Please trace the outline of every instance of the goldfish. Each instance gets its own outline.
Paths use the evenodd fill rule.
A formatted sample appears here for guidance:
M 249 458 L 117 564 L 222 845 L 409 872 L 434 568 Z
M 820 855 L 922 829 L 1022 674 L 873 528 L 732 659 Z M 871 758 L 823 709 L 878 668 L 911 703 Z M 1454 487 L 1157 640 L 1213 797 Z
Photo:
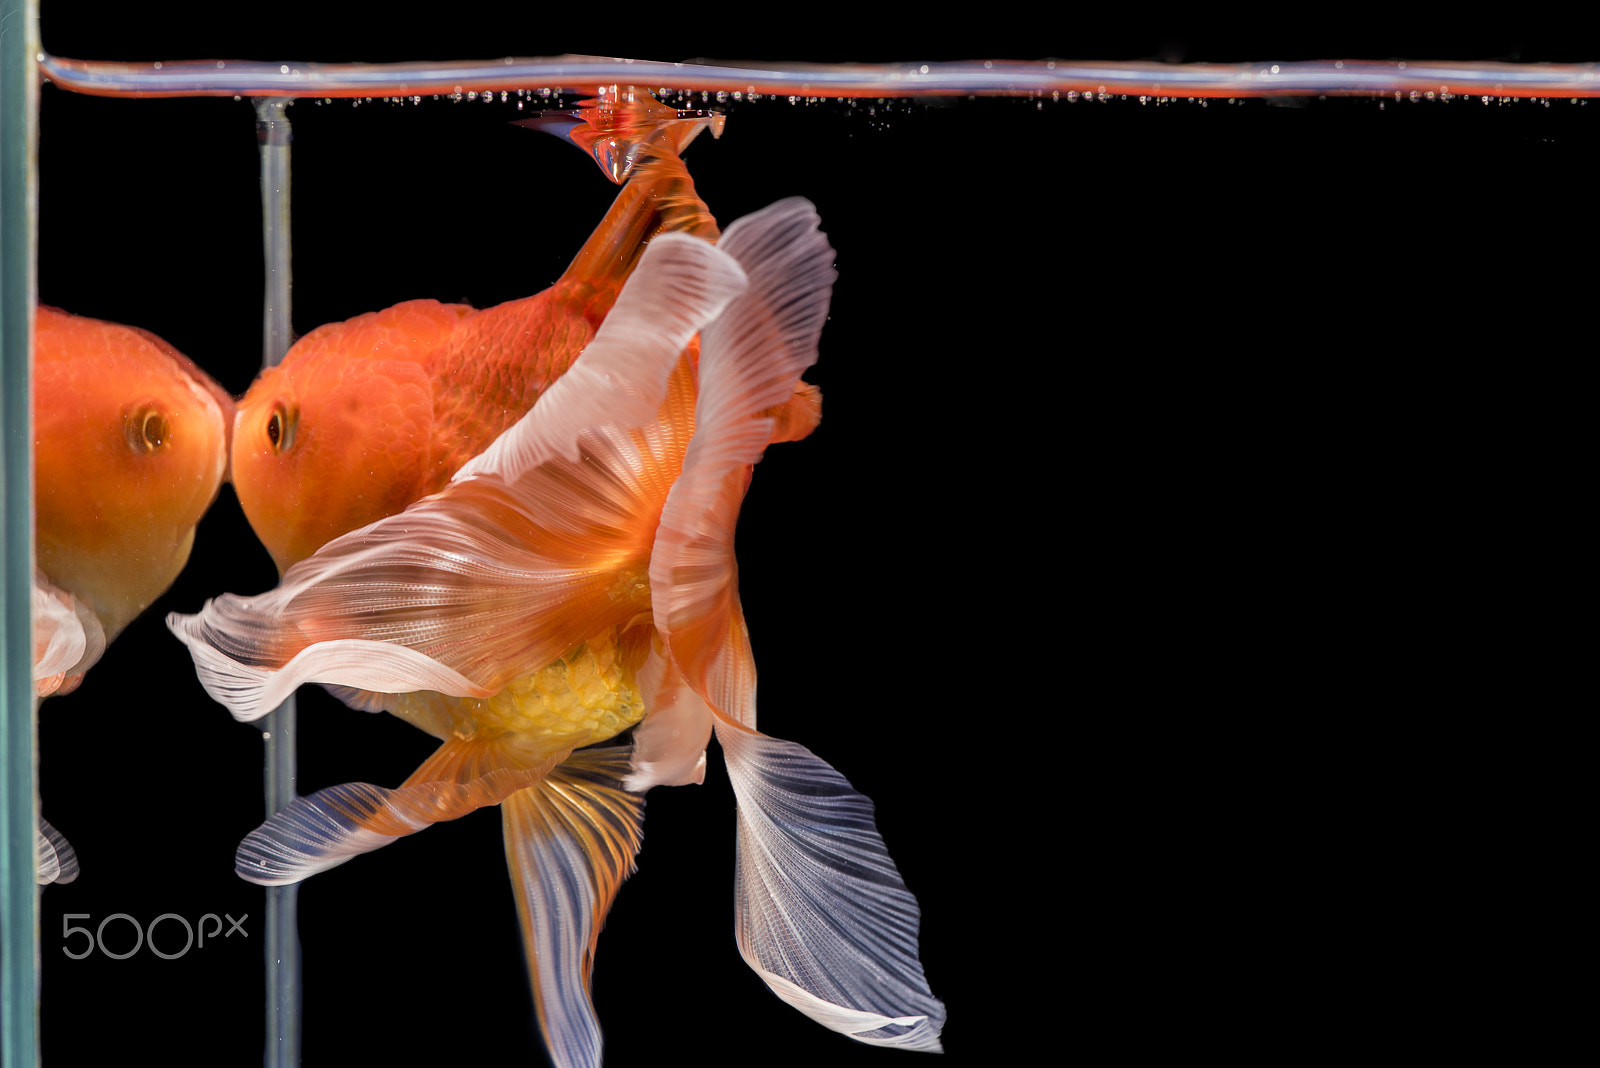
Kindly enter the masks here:
M 119 633 L 172 584 L 190 556 L 197 524 L 215 498 L 226 473 L 228 431 L 232 424 L 233 402 L 217 383 L 168 343 L 146 331 L 39 306 L 35 318 L 34 389 L 36 566 L 32 593 L 35 689 L 39 696 L 70 694 Z M 69 881 L 77 875 L 77 860 L 65 839 L 41 819 L 39 836 L 40 882 Z
M 323 683 L 354 707 L 391 712 L 439 738 L 442 745 L 398 788 L 352 782 L 297 799 L 245 838 L 235 857 L 239 875 L 266 886 L 294 882 L 435 824 L 498 803 L 539 1024 L 557 1065 L 598 1065 L 603 1044 L 589 992 L 598 932 L 641 843 L 643 793 L 654 786 L 704 781 L 707 742 L 715 732 L 738 800 L 736 942 L 744 959 L 779 997 L 826 1026 L 868 1043 L 937 1051 L 945 1007 L 930 991 L 915 949 L 920 913 L 872 822 L 872 804 L 808 749 L 756 731 L 754 660 L 739 598 L 732 534 L 750 478 L 817 347 L 835 276 L 832 249 L 809 202 L 792 198 L 730 225 L 718 243 L 674 232 L 652 239 L 583 353 L 522 417 L 432 495 L 328 543 L 286 570 L 278 587 L 260 596 L 222 595 L 193 616 L 169 614 L 168 627 L 190 649 L 202 686 L 240 720 L 257 719 L 303 683 Z

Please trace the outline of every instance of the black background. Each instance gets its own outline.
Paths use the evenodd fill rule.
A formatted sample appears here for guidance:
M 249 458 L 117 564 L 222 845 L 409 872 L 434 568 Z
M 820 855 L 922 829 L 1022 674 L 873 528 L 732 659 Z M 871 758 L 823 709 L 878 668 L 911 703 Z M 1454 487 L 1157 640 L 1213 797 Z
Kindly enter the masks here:
M 812 198 L 838 254 L 839 279 L 817 369 L 826 418 L 812 439 L 768 452 L 740 520 L 741 589 L 762 675 L 762 728 L 810 747 L 877 802 L 879 827 L 923 910 L 923 965 L 949 1012 L 945 1046 L 961 1063 L 1000 1063 L 1021 1038 L 1056 1043 L 1111 1016 L 1128 1047 L 1215 1030 L 1234 1049 L 1269 1043 L 1253 1005 L 1280 997 L 1309 959 L 1343 961 L 1362 907 L 1348 871 L 1374 863 L 1299 776 L 1309 767 L 1302 735 L 1275 748 L 1262 735 L 1346 708 L 1346 676 L 1294 638 L 1323 604 L 1342 614 L 1373 563 L 1429 573 L 1424 500 L 1463 474 L 1422 425 L 1473 425 L 1461 383 L 1516 377 L 1564 314 L 1563 247 L 1592 235 L 1592 208 L 1573 199 L 1594 154 L 1595 108 L 1567 103 L 1079 103 L 1002 100 L 810 106 L 731 104 L 725 137 L 697 141 L 685 157 L 703 198 L 724 223 L 787 195 Z M 208 700 L 162 617 L 275 579 L 225 488 L 176 587 L 116 642 L 77 694 L 44 703 L 40 717 L 42 810 L 78 849 L 83 876 L 42 895 L 43 1047 L 47 1063 L 101 1063 L 142 1049 L 164 1063 L 255 1064 L 263 1042 L 262 892 L 232 876 L 233 848 L 262 819 L 259 733 Z M 615 189 L 570 145 L 512 126 L 515 103 L 319 104 L 294 104 L 294 319 L 298 331 L 418 296 L 489 305 L 548 286 L 606 210 Z M 255 116 L 248 101 L 97 99 L 41 90 L 40 300 L 158 332 L 240 394 L 259 366 L 262 277 Z M 80 10 L 45 2 L 44 47 L 71 58 L 434 59 L 586 52 L 670 59 L 1154 58 L 1206 60 L 1360 57 L 1594 59 L 1561 33 L 1377 34 L 1358 26 L 1299 37 L 1186 25 L 951 26 L 934 41 L 881 28 L 744 37 L 714 16 L 617 12 L 612 25 L 572 31 L 578 15 L 454 11 L 347 26 L 283 16 L 218 26 L 200 8 Z M 359 858 L 303 885 L 304 1063 L 540 1060 L 494 809 Z M 644 850 L 601 939 L 593 991 L 614 1066 L 685 1053 L 705 1062 L 888 1064 L 902 1057 L 829 1034 L 775 999 L 740 962 L 731 939 L 733 799 L 714 751 L 706 785 L 651 793 Z M 301 694 L 300 792 L 352 780 L 397 784 L 434 746 L 419 731 Z M 246 931 L 175 960 L 64 956 L 63 922 L 247 913 Z M 1191 1015 L 1221 985 L 1227 1009 Z M 127 949 L 129 925 L 114 920 L 106 941 Z M 1384 870 L 1415 871 L 1394 845 Z

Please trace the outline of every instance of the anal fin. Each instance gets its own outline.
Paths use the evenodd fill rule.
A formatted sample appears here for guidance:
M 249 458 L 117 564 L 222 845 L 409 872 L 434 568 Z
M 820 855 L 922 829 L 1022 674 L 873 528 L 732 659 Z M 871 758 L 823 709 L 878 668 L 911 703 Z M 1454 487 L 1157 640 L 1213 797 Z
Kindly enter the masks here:
M 632 746 L 612 746 L 578 751 L 535 786 L 514 793 L 502 803 L 506 852 L 539 1022 L 552 1061 L 561 1068 L 600 1065 L 601 1034 L 589 991 L 598 935 L 622 882 L 631 874 L 642 837 L 644 796 L 624 790 L 621 782 L 631 771 Z

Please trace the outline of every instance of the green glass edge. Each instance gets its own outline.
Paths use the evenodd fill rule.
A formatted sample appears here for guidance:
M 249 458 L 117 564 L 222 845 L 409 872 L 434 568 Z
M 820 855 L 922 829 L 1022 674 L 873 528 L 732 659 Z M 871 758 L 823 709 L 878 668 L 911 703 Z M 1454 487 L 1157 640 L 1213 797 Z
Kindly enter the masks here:
M 35 281 L 38 9 L 36 0 L 0 0 L 0 543 L 0 602 L 0 857 L 0 1054 L 4 1068 L 20 1068 L 38 1063 L 38 935 L 36 874 L 35 713 L 32 673 L 31 595 L 33 554 L 30 364 L 36 288 Z

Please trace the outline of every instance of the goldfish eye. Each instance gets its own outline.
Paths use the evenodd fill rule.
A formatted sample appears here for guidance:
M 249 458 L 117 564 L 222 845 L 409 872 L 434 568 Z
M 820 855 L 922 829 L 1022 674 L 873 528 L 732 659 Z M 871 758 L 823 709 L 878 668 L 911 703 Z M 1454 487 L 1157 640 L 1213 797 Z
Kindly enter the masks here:
M 148 454 L 162 447 L 169 436 L 170 429 L 166 419 L 160 410 L 148 404 L 139 406 L 125 415 L 124 424 L 125 437 L 131 450 L 139 454 Z
M 274 455 L 282 454 L 293 446 L 297 414 L 288 410 L 280 403 L 274 406 L 266 427 L 267 436 Z

